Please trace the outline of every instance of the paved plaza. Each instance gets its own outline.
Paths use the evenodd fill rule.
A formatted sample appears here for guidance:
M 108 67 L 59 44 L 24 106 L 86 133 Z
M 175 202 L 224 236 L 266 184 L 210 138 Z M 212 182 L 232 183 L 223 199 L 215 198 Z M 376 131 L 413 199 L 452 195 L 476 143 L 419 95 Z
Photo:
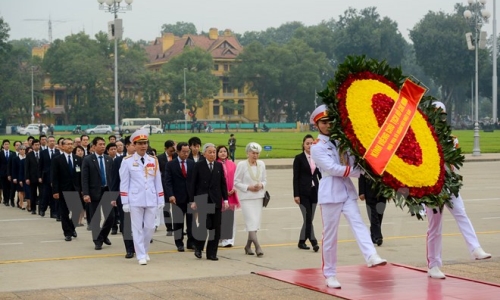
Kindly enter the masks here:
M 59 222 L 46 217 L 34 216 L 16 208 L 0 206 L 0 299 L 182 299 L 302 299 L 306 298 L 327 299 L 326 295 L 256 275 L 251 273 L 269 270 L 283 270 L 321 267 L 321 253 L 297 249 L 297 242 L 302 220 L 299 208 L 293 203 L 291 159 L 277 160 L 264 160 L 268 166 L 268 189 L 272 197 L 269 207 L 264 209 L 262 227 L 258 234 L 265 254 L 262 258 L 244 255 L 243 247 L 246 239 L 241 211 L 236 212 L 237 225 L 236 244 L 234 248 L 220 248 L 218 262 L 195 258 L 192 252 L 177 253 L 173 237 L 166 237 L 164 225 L 156 232 L 150 254 L 151 260 L 147 266 L 138 266 L 136 259 L 126 259 L 121 235 L 110 236 L 113 245 L 103 247 L 102 251 L 95 251 L 90 232 L 84 227 L 77 227 L 78 237 L 70 242 L 65 242 Z M 454 220 L 449 213 L 445 213 L 443 235 L 443 272 L 459 276 L 500 284 L 500 154 L 485 154 L 478 158 L 467 156 L 467 160 L 460 172 L 464 177 L 464 186 L 461 193 L 468 213 L 484 250 L 492 254 L 493 258 L 486 261 L 472 261 Z M 384 244 L 377 248 L 381 256 L 392 262 L 422 268 L 426 268 L 425 243 L 427 220 L 420 221 L 389 203 L 384 218 L 383 228 Z M 364 263 L 361 253 L 344 218 L 342 218 L 339 233 L 339 265 L 358 265 Z M 321 236 L 321 217 L 318 209 L 314 223 L 316 235 Z M 364 202 L 358 201 L 364 220 L 368 224 Z M 342 283 L 342 274 L 337 275 Z

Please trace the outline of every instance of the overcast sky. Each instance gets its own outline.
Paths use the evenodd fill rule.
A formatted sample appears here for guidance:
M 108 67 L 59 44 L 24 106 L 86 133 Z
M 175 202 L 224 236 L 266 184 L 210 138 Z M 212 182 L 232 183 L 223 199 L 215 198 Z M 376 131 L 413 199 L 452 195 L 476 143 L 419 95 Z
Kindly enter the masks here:
M 429 11 L 442 11 L 449 13 L 453 11 L 454 4 L 458 2 L 467 3 L 467 1 L 445 0 L 345 0 L 341 1 L 333 0 L 166 0 L 135 0 L 132 4 L 132 10 L 118 15 L 124 22 L 124 36 L 136 40 L 152 40 L 159 35 L 162 24 L 173 24 L 179 21 L 194 23 L 199 33 L 213 27 L 223 30 L 228 28 L 237 33 L 248 31 L 260 31 L 270 27 L 277 27 L 286 22 L 299 21 L 307 25 L 315 25 L 323 20 L 336 19 L 349 7 L 360 9 L 371 6 L 376 6 L 378 12 L 382 17 L 386 16 L 397 22 L 401 33 L 408 39 L 408 31 Z M 48 18 L 53 20 L 53 39 L 60 38 L 83 30 L 91 36 L 98 32 L 107 30 L 107 22 L 113 19 L 112 13 L 100 11 L 97 0 L 0 0 L 0 15 L 10 26 L 10 39 L 31 38 L 48 40 Z M 488 0 L 487 9 L 493 13 L 493 0 Z M 482 28 L 492 34 L 492 22 Z M 27 19 L 38 19 L 43 21 L 27 21 Z

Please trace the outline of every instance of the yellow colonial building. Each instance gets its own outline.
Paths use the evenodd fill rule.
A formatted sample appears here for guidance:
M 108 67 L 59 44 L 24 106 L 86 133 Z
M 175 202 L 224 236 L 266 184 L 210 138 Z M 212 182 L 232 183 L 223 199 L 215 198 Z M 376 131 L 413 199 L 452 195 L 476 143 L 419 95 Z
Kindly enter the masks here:
M 232 34 L 231 30 L 226 29 L 221 36 L 216 28 L 210 28 L 208 35 L 185 35 L 182 37 L 177 37 L 170 33 L 164 33 L 162 37 L 156 38 L 152 45 L 146 47 L 149 60 L 146 68 L 156 71 L 160 71 L 161 67 L 174 57 L 181 54 L 186 47 L 198 47 L 211 54 L 214 63 L 213 74 L 219 78 L 221 87 L 219 91 L 213 98 L 204 100 L 203 107 L 197 109 L 197 116 L 198 120 L 223 120 L 229 122 L 258 122 L 258 97 L 249 93 L 246 87 L 240 89 L 230 86 L 228 74 L 232 66 L 236 63 L 236 58 L 243 49 L 236 37 Z M 239 109 L 233 110 L 222 104 L 227 101 L 231 103 L 238 104 Z M 163 95 L 159 100 L 161 105 L 168 100 L 168 95 Z

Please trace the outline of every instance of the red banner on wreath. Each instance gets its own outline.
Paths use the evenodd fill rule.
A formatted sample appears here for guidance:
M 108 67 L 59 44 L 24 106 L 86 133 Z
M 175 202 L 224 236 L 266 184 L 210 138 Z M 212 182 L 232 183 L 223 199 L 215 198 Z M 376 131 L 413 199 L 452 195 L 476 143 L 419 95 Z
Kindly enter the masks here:
M 378 133 L 365 153 L 364 158 L 369 164 L 375 173 L 379 175 L 383 173 L 390 160 L 395 153 L 408 130 L 417 110 L 418 104 L 427 90 L 408 79 L 404 83 L 398 98 L 384 123 Z

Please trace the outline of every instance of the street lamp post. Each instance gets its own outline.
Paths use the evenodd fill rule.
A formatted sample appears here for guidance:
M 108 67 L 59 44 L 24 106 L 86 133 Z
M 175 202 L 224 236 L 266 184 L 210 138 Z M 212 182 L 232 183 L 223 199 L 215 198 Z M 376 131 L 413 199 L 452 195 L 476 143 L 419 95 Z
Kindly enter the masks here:
M 114 39 L 114 93 L 115 99 L 114 103 L 115 121 L 115 134 L 119 135 L 119 112 L 118 99 L 119 95 L 118 88 L 118 59 L 117 42 L 118 38 L 121 38 L 122 29 L 121 26 L 121 22 L 117 22 L 117 13 L 132 9 L 131 3 L 132 5 L 133 0 L 125 0 L 127 6 L 121 6 L 122 0 L 96 0 L 99 4 L 99 9 L 114 14 L 114 22 L 110 25 L 113 26 L 112 34 Z
M 475 34 L 472 42 L 471 39 L 473 34 L 467 33 L 466 35 L 468 46 L 470 50 L 475 50 L 475 96 L 474 137 L 473 156 L 477 156 L 481 155 L 479 143 L 479 127 L 478 104 L 479 100 L 478 91 L 478 48 L 485 48 L 486 44 L 486 32 L 481 32 L 481 28 L 484 23 L 487 23 L 490 13 L 485 8 L 486 0 L 468 0 L 469 9 L 464 11 L 464 17 L 470 22 L 474 29 Z
M 33 65 L 31 68 L 31 123 L 34 123 L 34 87 L 34 71 L 35 67 Z
M 187 132 L 187 104 L 186 87 L 186 72 L 187 68 L 184 68 L 184 114 L 185 128 L 185 132 Z

